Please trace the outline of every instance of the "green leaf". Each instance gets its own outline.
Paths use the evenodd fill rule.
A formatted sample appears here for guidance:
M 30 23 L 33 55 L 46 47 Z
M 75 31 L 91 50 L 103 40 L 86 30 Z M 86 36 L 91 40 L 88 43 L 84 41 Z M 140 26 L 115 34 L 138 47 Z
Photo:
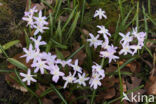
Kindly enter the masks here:
M 49 8 L 53 9 L 53 8 L 47 1 L 43 0 L 41 0 L 41 2 L 49 7 Z
M 57 45 L 56 46 L 56 47 L 64 49 L 67 49 L 67 46 L 66 45 L 62 45 L 62 44 L 52 39 L 50 40 Z
M 86 46 L 84 45 L 83 45 L 73 53 L 67 58 L 67 60 L 72 58 L 74 56 L 82 49 Z
M 1 69 L 0 72 L 1 73 L 9 73 L 14 72 L 12 70 L 8 70 L 4 69 L 5 70 Z
M 40 97 L 43 97 L 55 90 L 52 89 L 54 88 L 50 88 L 46 90 L 42 93 L 41 93 Z
M 78 6 L 76 6 L 71 13 L 66 22 L 62 29 L 62 33 L 63 32 L 69 23 L 72 19 L 74 15 L 75 11 L 77 7 Z
M 21 69 L 25 71 L 27 71 L 28 68 L 22 63 L 17 60 L 12 58 L 8 58 L 7 61 L 8 61 L 12 64 Z
M 58 26 L 56 31 L 56 35 L 59 36 L 60 41 L 62 44 L 62 34 L 61 25 L 61 21 L 59 19 L 58 24 Z
M 5 51 L 6 50 L 20 42 L 19 40 L 16 40 L 9 42 L 3 45 L 2 47 Z M 0 53 L 2 53 L 2 50 L 0 50 Z
M 94 104 L 94 99 L 96 94 L 96 90 L 93 90 L 91 100 L 91 104 Z
M 77 12 L 74 20 L 68 32 L 67 43 L 68 41 L 71 37 L 76 27 L 80 14 L 80 12 Z
M 26 30 L 24 28 L 25 35 L 26 47 L 28 48 L 30 43 L 30 39 L 28 34 Z
M 149 47 L 145 46 L 144 46 L 147 51 L 150 55 L 152 58 L 153 56 L 151 50 L 147 48 Z
M 65 104 L 67 104 L 67 102 L 62 95 L 56 88 L 55 86 L 51 84 L 50 86 L 54 89 L 54 90 L 64 103 Z
M 56 48 L 56 54 L 59 59 L 64 59 L 64 57 L 62 53 Z
M 55 18 L 54 16 L 55 22 L 58 17 L 59 12 L 61 7 L 62 1 L 63 0 L 57 0 L 56 3 L 56 7 L 54 8 L 55 14 Z

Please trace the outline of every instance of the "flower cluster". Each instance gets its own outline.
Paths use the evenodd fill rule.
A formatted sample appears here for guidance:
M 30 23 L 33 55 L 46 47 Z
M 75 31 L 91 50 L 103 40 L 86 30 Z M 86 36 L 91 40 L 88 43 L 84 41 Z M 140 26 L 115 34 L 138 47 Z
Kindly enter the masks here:
M 144 46 L 144 42 L 146 34 L 145 32 L 137 32 L 137 27 L 134 29 L 133 29 L 132 33 L 128 32 L 128 33 L 124 35 L 123 33 L 119 33 L 119 34 L 122 38 L 120 42 L 122 46 L 122 48 L 119 53 L 120 54 L 127 55 L 128 53 L 132 55 L 133 55 L 138 52 L 136 51 L 140 49 Z M 136 45 L 132 43 L 136 40 L 137 40 L 137 44 Z
M 101 29 L 98 31 L 97 30 L 97 35 L 95 36 L 91 33 L 89 33 L 89 35 L 91 38 L 86 40 L 89 42 L 90 42 L 90 46 L 94 46 L 94 48 L 97 48 L 99 45 L 102 49 L 102 51 L 100 51 L 100 57 L 108 58 L 109 59 L 109 63 L 111 63 L 112 60 L 117 61 L 115 60 L 120 58 L 117 56 L 115 56 L 116 51 L 117 47 L 115 47 L 111 44 L 110 46 L 109 44 L 109 40 L 108 36 L 109 37 L 112 35 L 108 32 L 110 31 L 104 27 L 106 26 L 100 25 L 102 26 L 98 25 L 97 24 L 97 28 Z M 95 13 L 94 17 L 99 16 L 99 19 L 102 19 L 103 16 L 106 20 L 107 16 L 105 15 L 105 11 L 102 11 L 101 7 L 100 9 L 95 11 Z M 102 36 L 104 40 L 105 41 L 101 40 L 98 40 L 98 39 L 100 36 L 101 34 Z
M 77 83 L 81 85 L 86 86 L 86 85 L 85 81 L 89 80 L 89 77 L 86 77 L 85 73 L 83 73 L 82 69 L 78 64 L 78 59 L 76 59 L 74 64 L 72 64 L 72 60 L 71 59 L 67 60 L 64 60 L 58 59 L 56 55 L 52 55 L 51 53 L 41 52 L 40 50 L 40 46 L 42 45 L 46 45 L 46 42 L 40 40 L 43 38 L 40 36 L 36 39 L 32 37 L 30 38 L 33 42 L 34 44 L 34 48 L 32 44 L 30 44 L 28 49 L 24 48 L 23 47 L 23 51 L 26 53 L 22 56 L 21 56 L 22 58 L 25 57 L 27 63 L 31 61 L 32 61 L 31 68 L 35 69 L 33 73 L 37 73 L 40 72 L 41 74 L 45 74 L 45 72 L 49 72 L 52 76 L 52 81 L 56 83 L 58 82 L 61 77 L 64 81 L 65 80 L 64 88 L 66 88 L 69 83 Z M 19 74 L 23 77 L 26 77 L 22 80 L 25 82 L 25 81 L 29 82 L 26 84 L 30 85 L 30 81 L 36 82 L 36 80 L 32 77 L 35 75 L 31 75 L 30 70 L 29 68 L 27 74 L 21 73 Z M 68 76 L 65 76 L 64 70 L 61 71 L 60 69 L 62 66 L 62 70 L 64 66 L 68 66 L 72 68 L 72 72 L 71 73 L 70 71 Z M 76 78 L 76 75 L 78 75 L 78 78 Z
M 31 26 L 29 27 L 33 29 L 34 27 L 36 29 L 34 33 L 34 35 L 36 35 L 40 32 L 41 33 L 43 33 L 45 29 L 49 29 L 49 28 L 45 26 L 49 24 L 48 23 L 46 20 L 47 19 L 46 16 L 42 16 L 42 11 L 40 10 L 39 12 L 36 8 L 36 6 L 34 6 L 34 7 L 29 10 L 30 11 L 23 13 L 25 14 L 23 18 L 22 19 L 27 22 L 27 26 Z M 38 15 L 36 18 L 35 13 L 39 14 Z
M 55 83 L 59 83 L 57 82 L 61 79 L 65 81 L 64 86 L 65 89 L 69 84 L 75 83 L 83 86 L 87 86 L 86 81 L 89 81 L 89 84 L 91 88 L 97 89 L 101 84 L 100 80 L 102 80 L 105 76 L 105 72 L 101 65 L 95 62 L 93 62 L 92 69 L 92 73 L 91 77 L 87 77 L 86 73 L 83 70 L 81 66 L 79 66 L 79 61 L 78 59 L 74 60 L 70 59 L 66 60 L 64 60 L 57 58 L 57 56 L 49 52 L 47 53 L 43 51 L 40 50 L 40 46 L 42 46 L 48 44 L 44 41 L 42 41 L 42 39 L 41 35 L 35 36 L 35 38 L 33 37 L 30 38 L 32 41 L 28 49 L 26 48 L 22 48 L 25 53 L 21 58 L 25 57 L 27 63 L 29 62 L 33 64 L 31 64 L 31 68 L 30 70 L 29 68 L 27 74 L 21 73 L 20 74 L 20 75 L 25 78 L 21 81 L 26 82 L 27 80 L 27 85 L 30 85 L 30 82 L 37 82 L 33 77 L 36 75 L 31 75 L 31 70 L 32 68 L 34 70 L 32 70 L 34 74 L 38 73 L 43 74 L 48 73 L 52 75 L 52 81 Z M 108 58 L 110 63 L 111 63 L 113 59 L 115 61 L 120 58 L 114 54 L 118 53 L 117 52 L 117 47 L 113 46 L 113 44 L 110 44 L 109 37 L 111 37 L 111 34 L 110 34 L 108 29 L 104 28 L 106 27 L 102 25 L 97 25 L 97 28 L 99 28 L 99 31 L 97 31 L 97 35 L 95 36 L 91 33 L 89 33 L 90 39 L 86 39 L 90 44 L 90 46 L 94 46 L 95 49 L 99 47 L 100 45 L 101 49 L 100 54 L 99 56 L 103 58 Z M 120 42 L 123 48 L 119 53 L 120 54 L 124 54 L 125 56 L 128 52 L 129 53 L 133 55 L 137 52 L 137 50 L 142 48 L 144 44 L 145 35 L 147 35 L 143 32 L 137 32 L 137 28 L 135 28 L 132 33 L 128 32 L 125 36 L 122 32 L 118 34 L 123 37 L 122 38 Z M 38 11 L 35 6 L 31 9 L 27 12 L 25 12 L 25 17 L 24 15 L 23 20 L 27 21 L 27 26 L 29 25 L 32 29 L 36 29 L 33 35 L 37 35 L 39 32 L 43 34 L 44 30 L 49 28 L 45 26 L 49 24 L 46 21 L 47 17 L 43 16 L 42 15 L 42 11 Z M 101 11 L 103 10 L 101 9 L 95 11 L 95 13 L 94 17 L 100 16 L 99 17 L 100 21 L 104 16 L 105 20 L 108 17 L 105 15 L 105 11 Z M 138 40 L 138 44 L 136 45 L 131 45 L 133 40 L 136 38 Z M 67 74 L 65 70 L 66 68 L 64 67 L 68 67 L 69 71 L 67 76 Z M 35 13 L 38 14 L 38 18 L 34 16 Z M 102 36 L 103 40 L 98 39 Z
M 102 51 L 100 51 L 100 57 L 108 58 L 109 59 L 109 63 L 111 63 L 112 60 L 117 61 L 115 60 L 120 58 L 119 57 L 115 55 L 117 48 L 118 47 L 114 47 L 111 43 L 111 45 L 109 45 L 109 38 L 107 38 L 111 36 L 111 33 L 110 35 L 109 30 L 105 28 L 106 27 L 102 25 L 102 26 L 97 25 L 97 28 L 101 29 L 96 33 L 99 33 L 95 36 L 91 33 L 89 33 L 90 39 L 87 39 L 88 42 L 90 42 L 90 46 L 94 46 L 95 50 L 99 45 L 102 49 Z M 121 46 L 122 44 L 122 48 L 119 53 L 121 56 L 121 54 L 126 55 L 129 53 L 129 54 L 133 55 L 138 52 L 136 51 L 140 49 L 144 46 L 144 42 L 146 34 L 145 32 L 139 32 L 138 33 L 137 28 L 138 27 L 134 28 L 132 32 L 128 32 L 127 34 L 119 33 L 119 35 L 123 38 L 120 41 Z M 102 19 L 103 16 L 106 20 L 107 16 L 105 15 L 105 11 L 102 11 L 101 7 L 100 9 L 95 11 L 95 13 L 94 17 L 100 16 L 99 17 L 99 19 Z M 104 39 L 104 42 L 103 40 L 99 40 L 100 36 L 101 35 L 102 35 Z M 134 43 L 135 39 L 138 42 L 136 46 Z
M 91 47 L 92 45 L 95 49 L 99 46 L 101 47 L 100 56 L 100 57 L 104 58 L 108 58 L 110 63 L 111 63 L 113 59 L 115 61 L 120 58 L 114 54 L 117 53 L 117 47 L 113 46 L 113 44 L 110 45 L 109 37 L 111 36 L 108 29 L 104 28 L 106 27 L 102 25 L 97 25 L 97 29 L 98 28 L 101 30 L 97 31 L 97 35 L 95 36 L 91 33 L 89 33 L 90 39 L 87 39 L 87 40 L 90 44 Z M 119 54 L 122 54 L 127 55 L 127 53 L 131 53 L 129 54 L 133 55 L 138 52 L 137 51 L 137 50 L 142 48 L 143 47 L 146 34 L 147 33 L 141 32 L 137 33 L 137 28 L 135 28 L 132 33 L 128 32 L 125 36 L 123 33 L 119 33 L 120 36 L 122 36 L 120 43 L 122 45 L 123 49 L 120 50 Z M 89 82 L 91 87 L 92 87 L 92 85 L 95 90 L 99 84 L 99 86 L 101 85 L 100 80 L 104 78 L 105 76 L 104 71 L 101 66 L 96 63 L 92 67 L 92 76 L 90 82 Z M 104 17 L 106 20 L 107 18 L 106 14 L 105 16 L 105 11 L 103 11 L 100 7 L 100 9 L 95 11 L 94 17 L 100 16 L 99 17 L 100 20 Z M 136 39 L 135 38 L 138 40 L 138 44 L 136 45 L 130 45 L 130 41 L 131 42 Z M 103 41 L 99 39 L 102 34 Z

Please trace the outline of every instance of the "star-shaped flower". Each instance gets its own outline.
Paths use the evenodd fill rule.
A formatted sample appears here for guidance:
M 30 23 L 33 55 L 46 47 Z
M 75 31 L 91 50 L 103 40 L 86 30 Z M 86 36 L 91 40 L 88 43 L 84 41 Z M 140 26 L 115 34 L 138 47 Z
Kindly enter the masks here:
M 46 61 L 44 61 L 40 59 L 39 60 L 35 62 L 30 66 L 35 67 L 34 73 L 37 73 L 40 69 L 41 74 L 44 74 L 44 70 L 46 69 L 49 70 L 49 67 L 46 63 Z
M 120 42 L 121 43 L 124 45 L 132 41 L 134 39 L 132 38 L 134 37 L 130 36 L 130 32 L 128 32 L 125 36 L 123 33 L 119 33 L 120 36 L 122 36 L 122 38 Z
M 82 74 L 82 75 L 79 73 L 78 72 L 79 79 L 75 80 L 74 82 L 84 86 L 86 86 L 86 85 L 85 81 L 89 80 L 89 77 L 86 77 L 85 73 Z
M 98 32 L 99 34 L 103 34 L 104 39 L 106 35 L 107 37 L 107 35 L 110 36 L 112 35 L 110 34 L 108 29 L 104 28 L 106 27 L 102 25 L 102 26 L 97 25 L 97 26 L 100 30 Z
M 24 57 L 26 57 L 26 62 L 27 64 L 30 60 L 34 59 L 35 62 L 37 58 L 38 59 L 39 59 L 38 55 L 39 57 L 39 49 L 34 50 L 32 44 L 30 44 L 29 47 L 28 51 L 26 48 L 23 48 L 23 50 L 25 53 L 25 55 L 21 56 L 21 58 Z
M 100 16 L 99 17 L 100 20 L 104 17 L 106 20 L 107 18 L 106 14 L 105 16 L 105 11 L 103 11 L 100 7 L 100 9 L 95 11 L 94 17 Z
M 45 41 L 41 41 L 42 37 L 40 36 L 38 36 L 38 39 L 36 39 L 32 37 L 30 39 L 34 41 L 35 45 L 35 49 L 36 47 L 38 49 L 40 45 L 46 45 L 46 42 Z
M 67 87 L 68 83 L 72 83 L 77 79 L 74 77 L 75 76 L 70 73 L 72 72 L 69 72 L 69 75 L 65 77 L 62 78 L 67 82 L 65 82 L 64 87 L 65 89 Z
M 102 69 L 102 66 L 97 64 L 97 63 L 94 62 L 95 65 L 92 66 L 92 72 L 96 72 L 100 75 L 101 75 L 103 79 L 105 76 L 104 69 Z
M 128 44 L 124 44 L 126 45 L 122 44 L 123 49 L 120 50 L 119 54 L 121 55 L 122 54 L 127 55 L 129 52 L 132 56 L 133 54 L 133 53 L 131 49 L 133 48 Z
M 58 81 L 60 76 L 63 77 L 64 75 L 64 73 L 59 71 L 60 70 L 58 66 L 56 65 L 55 64 L 54 69 L 53 71 L 52 69 L 50 73 L 53 75 L 52 79 L 56 84 Z
M 97 89 L 98 86 L 101 86 L 101 84 L 100 80 L 102 79 L 99 74 L 95 73 L 92 73 L 92 76 L 89 82 L 91 88 L 92 87 L 95 89 Z
M 76 59 L 74 64 L 71 65 L 71 66 L 75 72 L 77 72 L 82 73 L 82 69 L 78 64 L 78 59 Z
M 102 40 L 98 40 L 99 36 L 98 34 L 95 38 L 94 36 L 91 32 L 89 35 L 90 35 L 90 39 L 87 39 L 88 42 L 90 42 L 90 46 L 92 46 L 93 44 L 94 48 L 96 48 L 101 45 L 102 45 Z
M 30 69 L 28 69 L 27 74 L 21 73 L 20 72 L 20 76 L 25 77 L 21 80 L 24 82 L 28 81 L 27 82 L 27 85 L 30 85 L 31 81 L 34 82 L 36 82 L 36 80 L 32 77 L 36 75 L 31 75 L 31 73 Z

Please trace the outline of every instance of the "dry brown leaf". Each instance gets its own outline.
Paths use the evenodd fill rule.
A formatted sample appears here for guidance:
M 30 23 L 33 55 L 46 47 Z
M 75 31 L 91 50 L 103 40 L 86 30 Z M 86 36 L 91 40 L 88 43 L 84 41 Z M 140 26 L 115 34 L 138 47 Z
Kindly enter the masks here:
M 67 101 L 68 102 L 74 101 L 71 103 L 73 104 L 77 104 L 76 99 L 76 98 L 73 93 L 71 96 L 70 92 L 66 91 L 64 92 L 65 98 Z
M 89 36 L 89 31 L 85 29 L 82 29 L 82 33 L 87 36 Z
M 43 104 L 55 104 L 52 100 L 45 98 L 43 98 L 42 101 Z
M 113 88 L 109 88 L 103 91 L 99 91 L 102 92 L 98 94 L 96 98 L 96 102 L 99 103 L 104 101 L 102 100 L 107 100 L 113 98 L 114 97 L 116 93 L 115 88 L 111 87 Z
M 39 96 L 46 90 L 46 86 L 45 86 L 39 84 L 39 86 L 35 93 Z
M 62 53 L 65 58 L 71 55 L 72 54 L 68 51 L 62 51 Z
M 147 94 L 152 95 L 156 95 L 156 82 L 154 81 L 147 81 L 146 84 L 145 89 L 146 87 L 147 93 Z M 156 78 L 153 79 L 156 80 Z
M 66 22 L 69 16 L 60 16 L 59 19 L 64 22 Z
M 122 80 L 123 88 L 123 92 L 127 92 L 127 88 L 125 80 Z
M 112 76 L 113 77 L 110 77 L 106 76 L 101 82 L 103 86 L 109 88 L 114 86 L 114 84 L 119 82 L 120 81 L 116 78 Z
M 128 83 L 130 82 L 126 81 L 127 89 L 130 90 L 137 88 L 140 84 L 142 80 L 136 77 L 131 77 L 131 82 L 133 83 Z M 139 93 L 141 95 L 146 91 L 144 89 L 140 89 L 134 92 L 133 93 L 134 97 L 136 94 L 136 97 Z M 128 99 L 129 97 L 131 101 L 131 94 L 130 92 L 127 96 L 128 96 Z M 137 99 L 136 98 L 136 100 L 137 100 Z
M 136 73 L 140 72 L 141 66 L 139 62 L 135 61 L 134 61 L 130 63 L 125 66 L 128 67 L 132 73 Z M 124 61 L 120 61 L 119 64 L 120 66 L 126 62 Z M 123 70 L 125 69 L 124 67 Z
M 16 77 L 15 73 L 10 73 L 5 75 L 5 79 L 9 84 L 10 86 L 25 93 L 26 92 L 28 92 L 27 89 L 17 83 L 13 78 L 13 77 L 17 78 Z

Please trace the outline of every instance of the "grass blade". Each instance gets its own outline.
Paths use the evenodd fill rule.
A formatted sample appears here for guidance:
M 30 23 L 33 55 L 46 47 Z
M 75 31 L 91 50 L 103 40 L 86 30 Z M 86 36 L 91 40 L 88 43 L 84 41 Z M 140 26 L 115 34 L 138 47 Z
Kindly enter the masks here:
M 60 43 L 52 39 L 50 40 L 57 45 L 55 46 L 63 49 L 67 49 L 67 46 Z
M 85 47 L 85 45 L 83 45 L 73 53 L 67 58 L 67 60 L 70 59 L 76 55 L 79 51 Z
M 72 19 L 74 15 L 75 11 L 77 8 L 77 6 L 76 6 L 71 13 L 66 22 L 62 29 L 62 31 L 63 33 L 65 29 L 69 23 Z
M 67 104 L 67 102 L 62 95 L 56 88 L 55 86 L 51 84 L 51 86 L 54 90 L 64 103 L 65 104 Z
M 13 40 L 15 41 L 11 41 L 7 43 L 0 47 L 4 48 L 3 49 L 3 50 L 1 48 L 0 52 L 1 54 L 4 49 L 5 51 L 6 50 L 13 46 L 19 43 L 21 41 L 17 40 Z
M 92 94 L 91 103 L 92 104 L 94 103 L 95 93 L 96 95 L 96 90 L 94 90 Z
M 25 71 L 27 70 L 27 67 L 22 63 L 17 60 L 12 58 L 8 58 L 7 61 L 8 61 L 12 64 L 21 69 Z
M 67 43 L 68 41 L 71 37 L 76 27 L 80 14 L 80 12 L 77 12 L 74 20 L 73 23 L 70 28 L 68 32 Z

